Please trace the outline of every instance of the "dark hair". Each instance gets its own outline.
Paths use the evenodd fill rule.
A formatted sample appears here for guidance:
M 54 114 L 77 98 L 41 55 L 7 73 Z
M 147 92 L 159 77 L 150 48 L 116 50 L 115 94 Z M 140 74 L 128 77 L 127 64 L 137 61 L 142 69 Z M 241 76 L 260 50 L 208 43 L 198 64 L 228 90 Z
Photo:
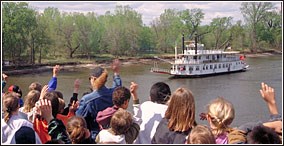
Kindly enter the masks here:
M 59 110 L 59 102 L 58 97 L 56 92 L 52 91 L 48 92 L 47 92 L 44 97 L 44 99 L 47 99 L 51 101 L 52 110 L 52 114 L 55 119 L 57 114 L 58 114 Z
M 252 144 L 281 144 L 281 140 L 277 133 L 272 129 L 268 127 L 260 125 L 261 126 L 258 126 L 254 127 L 252 131 L 248 133 L 247 139 L 247 143 Z
M 59 91 L 54 91 L 56 90 L 53 91 L 57 97 L 63 99 L 63 94 Z
M 114 93 L 113 91 L 112 98 L 113 104 L 119 107 L 123 104 L 124 104 L 124 102 L 130 99 L 131 95 L 129 89 L 125 87 L 117 87 L 116 89 L 115 87 Z
M 168 101 L 171 94 L 171 91 L 169 85 L 165 84 L 167 83 L 162 82 L 158 82 L 156 83 L 151 87 L 150 92 L 150 98 L 152 102 L 156 102 L 160 104 L 164 104 Z
M 37 82 L 35 82 L 31 83 L 31 85 L 29 86 L 29 90 L 36 90 L 40 92 L 41 92 L 42 88 L 42 85 L 41 84 Z
M 48 141 L 44 144 L 65 144 L 62 140 L 58 139 L 52 139 Z
M 19 98 L 23 97 L 22 96 L 22 92 L 20 88 L 18 87 L 20 86 L 15 85 L 11 85 L 8 89 L 9 92 L 14 92 L 19 94 Z

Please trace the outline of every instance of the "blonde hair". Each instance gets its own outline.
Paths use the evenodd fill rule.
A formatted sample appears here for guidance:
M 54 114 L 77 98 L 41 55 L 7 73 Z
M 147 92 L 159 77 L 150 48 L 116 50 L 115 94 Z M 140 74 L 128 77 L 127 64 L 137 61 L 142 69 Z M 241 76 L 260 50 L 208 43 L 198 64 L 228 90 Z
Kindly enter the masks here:
M 110 124 L 111 130 L 115 133 L 113 134 L 118 135 L 125 134 L 128 130 L 133 122 L 132 117 L 132 116 L 128 111 L 121 108 L 119 108 L 114 114 L 111 119 Z
M 82 143 L 82 141 L 88 138 L 87 135 L 88 135 L 88 131 L 86 122 L 84 118 L 79 116 L 74 116 L 72 117 L 68 120 L 66 128 L 70 138 L 72 142 L 72 144 L 77 144 Z
M 108 73 L 106 69 L 104 69 L 103 73 L 92 82 L 92 87 L 95 89 L 100 89 L 104 84 L 105 86 L 106 80 L 107 82 Z
M 193 128 L 188 136 L 187 143 L 188 144 L 216 144 L 216 142 L 214 136 L 212 132 L 207 126 L 201 125 L 197 125 L 197 126 Z
M 226 100 L 222 97 L 218 97 L 210 102 L 207 106 L 208 115 L 211 119 L 212 123 L 214 127 L 210 127 L 212 128 L 212 133 L 216 136 L 225 132 L 228 130 L 229 130 L 229 126 L 232 122 L 235 116 L 235 111 L 232 103 Z
M 30 90 L 26 96 L 25 95 L 25 100 L 23 110 L 24 113 L 28 113 L 28 112 L 32 111 L 33 107 L 35 107 L 35 103 L 38 101 L 40 96 L 40 92 L 36 90 L 31 90 L 31 92 Z
M 165 118 L 169 119 L 168 128 L 173 131 L 185 132 L 189 131 L 192 127 L 196 125 L 195 116 L 195 105 L 194 98 L 191 92 L 191 91 L 188 90 L 184 88 L 178 88 L 172 95 L 170 98 L 169 104 L 167 109 L 165 113 Z

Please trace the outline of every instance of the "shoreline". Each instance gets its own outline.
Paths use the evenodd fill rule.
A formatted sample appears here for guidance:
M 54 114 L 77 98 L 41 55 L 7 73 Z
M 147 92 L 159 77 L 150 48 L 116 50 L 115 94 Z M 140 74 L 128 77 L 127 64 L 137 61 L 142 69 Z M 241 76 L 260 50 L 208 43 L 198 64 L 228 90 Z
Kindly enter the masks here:
M 23 67 L 22 69 L 18 69 L 14 70 L 13 69 L 3 70 L 3 67 L 2 69 L 2 73 L 4 73 L 8 75 L 8 76 L 13 75 L 19 75 L 33 73 L 31 74 L 44 72 L 51 71 L 51 73 L 54 65 L 39 65 L 41 66 L 36 66 L 32 68 L 27 68 Z M 97 63 L 94 60 L 94 63 L 81 63 L 79 62 L 75 63 L 73 62 L 62 64 L 59 63 L 61 67 L 62 70 L 67 70 L 77 68 L 87 68 L 92 69 L 96 67 L 96 66 L 100 66 L 108 68 L 110 67 L 112 60 L 106 60 L 105 61 L 101 61 Z M 154 58 L 130 58 L 128 59 L 120 59 L 121 65 L 125 65 L 142 64 L 152 64 L 153 62 L 153 60 L 158 60 Z M 258 53 L 254 54 L 240 53 L 245 55 L 245 57 L 253 58 L 260 57 L 271 56 L 282 55 L 282 53 Z M 174 57 L 170 55 L 171 56 L 165 56 L 159 58 L 168 59 Z

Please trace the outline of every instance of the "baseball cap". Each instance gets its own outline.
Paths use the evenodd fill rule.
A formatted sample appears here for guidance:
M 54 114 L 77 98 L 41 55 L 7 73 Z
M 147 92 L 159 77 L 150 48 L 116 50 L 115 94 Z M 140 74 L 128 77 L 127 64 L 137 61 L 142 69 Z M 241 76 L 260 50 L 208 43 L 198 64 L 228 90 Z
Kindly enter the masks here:
M 95 67 L 91 72 L 91 74 L 90 75 L 95 77 L 99 77 L 103 72 L 105 70 L 101 67 Z
M 8 88 L 8 92 L 14 92 L 20 94 L 20 97 L 22 97 L 22 92 L 20 88 L 18 88 L 20 87 L 16 85 L 12 85 Z

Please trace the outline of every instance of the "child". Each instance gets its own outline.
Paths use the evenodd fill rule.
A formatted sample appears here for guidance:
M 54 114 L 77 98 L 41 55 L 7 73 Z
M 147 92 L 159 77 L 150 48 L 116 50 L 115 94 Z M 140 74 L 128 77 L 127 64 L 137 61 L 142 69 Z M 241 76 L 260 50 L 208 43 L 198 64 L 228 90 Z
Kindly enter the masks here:
M 89 129 L 88 131 L 87 126 L 85 119 L 83 117 L 75 116 L 73 117 L 72 117 L 68 120 L 66 128 L 70 138 L 72 142 L 72 144 L 92 144 L 93 142 L 91 141 Z
M 189 135 L 188 134 L 187 144 L 216 144 L 214 136 L 210 129 L 206 126 L 202 125 L 197 125 L 197 126 L 193 128 Z
M 207 114 L 202 113 L 200 116 L 201 116 L 201 120 L 203 120 L 206 118 L 209 123 L 210 126 L 213 134 L 214 134 L 216 142 L 216 144 L 228 144 L 228 134 L 231 129 L 229 126 L 232 122 L 234 119 L 235 115 L 235 111 L 232 103 L 226 100 L 222 97 L 218 97 L 210 102 L 207 106 Z
M 124 135 L 130 127 L 133 122 L 132 117 L 132 116 L 129 112 L 121 108 L 119 108 L 114 114 L 111 119 L 110 126 L 112 128 L 106 129 L 104 129 L 100 131 L 96 138 L 96 143 L 102 144 L 111 143 L 122 144 L 126 144 L 125 135 Z

